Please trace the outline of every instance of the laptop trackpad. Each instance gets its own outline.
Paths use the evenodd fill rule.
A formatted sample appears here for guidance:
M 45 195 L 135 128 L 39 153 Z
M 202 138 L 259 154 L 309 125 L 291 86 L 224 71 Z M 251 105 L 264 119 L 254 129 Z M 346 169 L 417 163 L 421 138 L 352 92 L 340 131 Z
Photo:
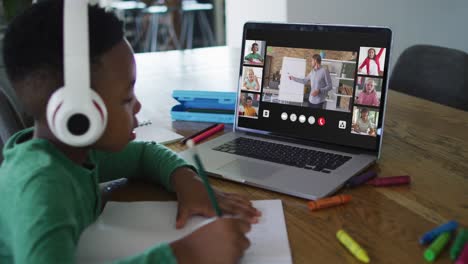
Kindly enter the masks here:
M 237 159 L 224 165 L 217 169 L 221 175 L 228 177 L 233 176 L 242 178 L 246 178 L 265 179 L 270 177 L 273 173 L 278 172 L 279 166 L 269 165 L 246 160 L 239 160 Z

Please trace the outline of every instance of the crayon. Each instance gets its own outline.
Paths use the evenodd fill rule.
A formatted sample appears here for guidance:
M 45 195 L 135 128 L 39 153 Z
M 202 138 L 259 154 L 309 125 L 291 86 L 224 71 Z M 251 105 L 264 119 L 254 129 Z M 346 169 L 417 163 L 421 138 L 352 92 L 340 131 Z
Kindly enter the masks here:
M 363 262 L 367 263 L 371 262 L 365 250 L 361 248 L 361 246 L 348 235 L 344 230 L 340 229 L 336 234 L 337 239 L 354 255 L 357 259 Z
M 419 241 L 421 245 L 429 243 L 433 240 L 439 235 L 444 232 L 447 232 L 455 230 L 458 226 L 457 222 L 452 220 L 431 230 L 427 232 L 422 236 L 421 237 Z
M 424 253 L 424 257 L 427 261 L 432 262 L 434 261 L 448 242 L 450 240 L 451 234 L 450 232 L 443 232 L 437 237 L 425 251 Z
M 377 176 L 377 173 L 374 171 L 369 171 L 364 173 L 353 177 L 349 180 L 348 181 L 346 185 L 347 187 L 352 188 L 360 185 Z
M 450 257 L 452 260 L 456 260 L 462 250 L 464 245 L 468 242 L 468 229 L 461 228 L 459 232 L 450 250 Z
M 455 263 L 456 264 L 468 264 L 468 243 L 465 243 L 464 247 L 462 252 Z
M 402 185 L 403 185 L 411 183 L 409 182 L 411 181 L 409 176 L 394 176 L 390 177 L 376 178 L 369 181 L 366 183 L 377 187 L 389 186 Z
M 351 196 L 349 195 L 335 195 L 337 196 L 333 196 L 326 198 L 321 199 L 314 201 L 309 201 L 308 204 L 308 208 L 311 210 L 317 210 L 319 209 L 331 207 L 347 203 L 351 200 Z

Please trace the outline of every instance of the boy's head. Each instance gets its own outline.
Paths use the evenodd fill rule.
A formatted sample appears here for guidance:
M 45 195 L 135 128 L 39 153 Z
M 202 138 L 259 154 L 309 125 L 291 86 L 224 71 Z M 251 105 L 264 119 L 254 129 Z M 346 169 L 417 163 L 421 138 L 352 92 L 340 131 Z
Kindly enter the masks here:
M 3 53 L 7 74 L 16 92 L 26 111 L 35 118 L 36 123 L 46 124 L 46 108 L 48 100 L 54 91 L 63 86 L 63 0 L 50 0 L 35 4 L 17 17 L 10 24 L 5 35 Z M 124 147 L 132 137 L 132 131 L 136 123 L 135 115 L 141 107 L 134 95 L 133 88 L 136 72 L 133 53 L 123 34 L 123 25 L 112 13 L 108 13 L 98 7 L 89 7 L 89 43 L 82 43 L 90 47 L 91 86 L 101 97 L 106 105 L 108 113 L 108 122 L 105 132 L 95 145 L 98 148 L 106 150 L 118 150 Z
M 258 50 L 258 43 L 253 43 L 251 47 L 251 51 L 254 53 L 256 53 Z
M 246 99 L 246 103 L 248 106 L 252 106 L 252 102 L 253 100 L 251 96 L 247 96 Z

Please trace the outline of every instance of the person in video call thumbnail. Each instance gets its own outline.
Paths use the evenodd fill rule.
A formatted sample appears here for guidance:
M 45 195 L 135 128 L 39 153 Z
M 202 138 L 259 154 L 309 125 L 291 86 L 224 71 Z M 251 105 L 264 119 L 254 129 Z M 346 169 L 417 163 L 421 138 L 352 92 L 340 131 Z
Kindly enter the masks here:
M 356 103 L 359 104 L 373 106 L 379 106 L 380 104 L 377 93 L 375 89 L 375 84 L 374 80 L 370 79 L 367 79 L 365 83 L 365 87 L 364 87 L 363 91 L 360 92 L 357 98 Z
M 264 60 L 262 56 L 258 53 L 257 53 L 259 49 L 258 47 L 258 43 L 253 43 L 251 47 L 251 50 L 253 52 L 249 54 L 244 57 L 244 60 L 248 61 L 251 63 L 256 63 L 260 64 L 263 63 Z
M 380 58 L 383 53 L 383 51 L 386 49 L 382 48 L 380 49 L 377 55 L 376 56 L 376 51 L 374 48 L 370 48 L 369 50 L 368 48 L 368 54 L 367 58 L 363 61 L 359 67 L 359 72 L 364 73 L 368 75 L 373 75 L 378 76 L 382 75 L 382 69 L 380 65 Z M 363 71 L 364 66 L 365 67 L 365 71 Z
M 255 74 L 253 69 L 252 68 L 248 68 L 246 69 L 247 77 L 244 81 L 243 86 L 244 89 L 249 90 L 259 91 L 260 87 L 257 77 Z
M 325 99 L 327 95 L 328 91 L 332 90 L 332 84 L 331 77 L 329 71 L 325 68 L 321 66 L 321 56 L 318 54 L 314 54 L 311 61 L 312 71 L 304 78 L 298 78 L 290 75 L 289 79 L 299 83 L 306 84 L 310 81 L 311 89 L 309 96 L 309 107 L 314 108 L 323 109 L 325 105 Z
M 375 127 L 369 119 L 369 110 L 366 108 L 362 108 L 360 111 L 360 115 L 357 120 L 355 124 L 351 125 L 354 132 L 359 133 L 365 133 L 372 136 L 375 136 Z
M 243 96 L 242 104 L 244 111 L 244 116 L 257 117 L 257 113 L 256 110 L 252 105 L 253 100 L 251 96 Z

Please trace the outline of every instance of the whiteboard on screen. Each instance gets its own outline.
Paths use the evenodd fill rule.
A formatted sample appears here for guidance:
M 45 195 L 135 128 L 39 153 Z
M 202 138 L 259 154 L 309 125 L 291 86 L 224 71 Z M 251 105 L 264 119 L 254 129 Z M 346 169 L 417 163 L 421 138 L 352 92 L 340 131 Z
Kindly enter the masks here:
M 306 69 L 306 60 L 304 59 L 288 57 L 283 57 L 280 82 L 278 99 L 281 101 L 285 101 L 296 102 L 302 103 L 304 95 L 304 84 L 288 79 L 290 75 L 299 78 L 304 78 Z

